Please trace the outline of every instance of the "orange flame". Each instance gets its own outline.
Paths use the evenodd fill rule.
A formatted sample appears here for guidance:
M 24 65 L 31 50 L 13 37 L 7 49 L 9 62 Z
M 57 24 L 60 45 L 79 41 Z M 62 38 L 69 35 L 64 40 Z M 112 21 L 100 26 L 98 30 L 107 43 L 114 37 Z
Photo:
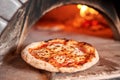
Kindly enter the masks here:
M 78 4 L 77 7 L 79 10 L 80 8 L 80 16 L 83 17 L 87 16 L 87 14 L 91 15 L 89 14 L 93 14 L 97 15 L 99 13 L 97 11 L 92 8 L 89 7 L 85 5 Z

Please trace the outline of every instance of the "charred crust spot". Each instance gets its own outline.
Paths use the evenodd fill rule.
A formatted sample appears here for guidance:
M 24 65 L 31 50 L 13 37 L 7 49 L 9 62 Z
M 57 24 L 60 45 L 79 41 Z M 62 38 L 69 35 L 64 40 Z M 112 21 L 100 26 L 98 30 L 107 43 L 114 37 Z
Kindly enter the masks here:
M 46 42 L 48 42 L 48 40 L 43 41 Z
M 88 45 L 86 46 L 94 47 L 92 45 L 86 42 L 79 42 L 79 45 L 83 46 Z

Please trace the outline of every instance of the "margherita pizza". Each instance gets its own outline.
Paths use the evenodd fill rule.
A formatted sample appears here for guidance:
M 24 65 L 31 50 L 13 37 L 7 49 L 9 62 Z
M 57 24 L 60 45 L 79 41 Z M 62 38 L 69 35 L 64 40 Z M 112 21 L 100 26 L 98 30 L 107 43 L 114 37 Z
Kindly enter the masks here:
M 46 70 L 52 72 L 70 72 L 68 73 L 75 72 L 85 70 L 89 68 L 95 64 L 99 61 L 99 58 L 97 50 L 91 45 L 85 42 L 79 42 L 74 40 L 62 39 L 53 39 L 51 40 L 38 42 L 34 42 L 30 44 L 26 47 L 25 48 L 22 52 L 21 55 L 24 60 L 29 64 L 36 68 Z

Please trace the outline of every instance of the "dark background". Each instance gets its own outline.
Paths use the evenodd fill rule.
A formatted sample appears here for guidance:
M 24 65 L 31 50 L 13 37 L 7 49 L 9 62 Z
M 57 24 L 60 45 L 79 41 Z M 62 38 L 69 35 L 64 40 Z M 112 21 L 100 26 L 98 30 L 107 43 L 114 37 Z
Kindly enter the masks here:
M 114 5 L 120 19 L 120 4 L 119 0 L 111 0 L 113 4 Z

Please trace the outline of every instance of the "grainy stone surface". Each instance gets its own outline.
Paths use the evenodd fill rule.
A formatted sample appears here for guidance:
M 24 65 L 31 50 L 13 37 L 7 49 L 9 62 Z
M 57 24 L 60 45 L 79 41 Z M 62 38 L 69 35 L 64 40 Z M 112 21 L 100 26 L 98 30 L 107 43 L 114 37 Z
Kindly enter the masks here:
M 56 38 L 64 38 L 73 39 L 79 41 L 84 41 L 89 43 L 93 45 L 98 51 L 100 58 L 99 62 L 95 65 L 89 69 L 84 71 L 74 73 L 70 74 L 66 73 L 60 73 L 54 74 L 52 80 L 89 80 L 98 79 L 96 80 L 101 79 L 109 79 L 117 77 L 120 77 L 120 61 L 119 63 L 120 57 L 120 42 L 118 41 L 113 40 L 115 39 L 108 39 L 97 37 L 90 36 L 77 34 L 71 33 L 59 32 L 44 30 L 36 30 L 33 28 L 30 32 L 30 33 L 27 38 L 25 42 L 26 45 L 32 42 L 46 40 Z M 38 36 L 39 34 L 39 38 Z
M 47 80 L 46 75 L 45 77 L 45 73 L 41 74 L 41 71 L 38 70 L 33 68 L 34 67 L 32 67 L 28 65 L 18 56 L 13 58 L 11 55 L 11 58 L 7 59 L 6 60 L 5 62 L 4 60 L 4 64 L 0 65 L 0 80 Z M 10 61 L 7 61 L 8 59 Z M 9 56 L 10 58 L 10 55 Z
M 22 58 L 18 55 L 17 54 L 15 58 L 11 53 L 5 56 L 0 56 L 3 57 L 3 60 L 0 66 L 0 79 L 5 80 L 50 80 L 48 79 L 55 80 L 91 80 L 95 79 L 99 80 L 100 79 L 115 80 L 119 80 L 119 78 L 115 79 L 117 77 L 120 77 L 120 53 L 120 42 L 115 40 L 102 38 L 90 36 L 77 34 L 61 32 L 59 30 L 59 32 L 44 30 L 37 30 L 33 28 L 33 29 L 30 30 L 30 32 L 27 37 L 24 43 L 23 47 L 28 44 L 32 42 L 46 40 L 56 38 L 64 38 L 73 39 L 79 41 L 84 41 L 90 43 L 94 46 L 95 46 L 99 53 L 100 57 L 100 61 L 95 65 L 87 70 L 70 74 L 66 73 L 51 73 L 41 70 L 34 69 L 34 68 L 30 66 L 22 60 Z M 112 79 L 113 77 L 114 79 Z M 51 75 L 53 76 L 50 76 Z

